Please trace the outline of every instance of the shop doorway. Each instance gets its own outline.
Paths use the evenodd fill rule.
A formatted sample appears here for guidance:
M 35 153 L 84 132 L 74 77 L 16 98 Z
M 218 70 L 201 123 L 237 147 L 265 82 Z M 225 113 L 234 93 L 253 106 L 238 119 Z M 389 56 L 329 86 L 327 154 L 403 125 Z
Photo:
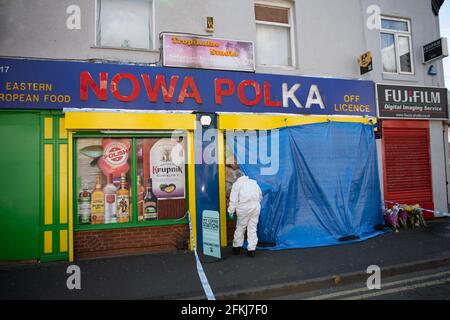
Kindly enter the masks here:
M 225 158 L 225 182 L 223 199 L 227 202 L 232 183 L 236 180 L 236 174 L 239 170 L 250 178 L 256 180 L 263 193 L 258 228 L 259 246 L 269 247 L 273 250 L 310 247 L 339 244 L 349 240 L 364 240 L 380 234 L 374 227 L 382 223 L 381 193 L 376 165 L 376 147 L 373 127 L 359 123 L 327 121 L 305 125 L 289 126 L 267 132 L 260 130 L 237 131 L 232 135 L 226 137 Z M 270 149 L 270 161 L 263 159 L 269 155 Z
M 432 210 L 434 209 L 432 188 L 431 167 L 429 135 L 429 121 L 383 120 L 382 124 L 383 136 L 383 153 L 384 197 L 387 201 L 399 202 L 407 204 L 414 204 L 418 203 L 421 207 Z M 432 218 L 433 214 L 425 212 L 424 218 Z
M 39 258 L 39 250 L 40 180 L 40 152 L 39 148 L 40 142 L 39 115 L 31 113 L 12 113 L 2 112 L 0 118 L 0 149 L 2 153 L 0 160 L 0 165 L 2 169 L 2 180 L 0 190 L 0 223 L 1 227 L 0 238 L 0 260 L 33 260 Z

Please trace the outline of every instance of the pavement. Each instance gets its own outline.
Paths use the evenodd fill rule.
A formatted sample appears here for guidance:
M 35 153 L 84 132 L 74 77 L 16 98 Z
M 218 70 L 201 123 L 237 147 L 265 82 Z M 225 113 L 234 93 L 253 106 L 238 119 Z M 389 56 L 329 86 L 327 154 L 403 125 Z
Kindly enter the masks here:
M 404 230 L 398 233 L 390 232 L 363 242 L 325 247 L 276 251 L 258 250 L 256 258 L 249 258 L 244 254 L 233 256 L 230 248 L 224 248 L 223 253 L 224 259 L 217 261 L 209 260 L 203 267 L 212 289 L 217 299 L 265 299 L 276 296 L 287 296 L 292 292 L 304 292 L 364 281 L 369 277 L 366 271 L 369 265 L 378 265 L 381 269 L 382 276 L 392 276 L 434 268 L 445 268 L 450 266 L 450 233 L 443 232 L 450 224 L 448 218 L 430 222 L 427 228 Z M 81 269 L 81 290 L 67 290 L 66 282 L 70 274 L 65 273 L 70 262 L 58 262 L 21 265 L 0 265 L 0 299 L 191 299 L 206 299 L 197 274 L 194 255 L 190 252 L 179 251 L 173 252 L 74 261 Z

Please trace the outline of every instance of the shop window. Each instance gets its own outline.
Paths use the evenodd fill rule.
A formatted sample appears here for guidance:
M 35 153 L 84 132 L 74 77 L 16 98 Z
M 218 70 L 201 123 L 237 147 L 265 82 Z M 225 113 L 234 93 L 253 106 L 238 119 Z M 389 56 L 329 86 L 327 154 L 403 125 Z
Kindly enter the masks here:
M 183 135 L 174 138 L 169 135 L 156 137 L 93 137 L 84 135 L 75 139 L 76 160 L 75 173 L 75 186 L 76 193 L 75 210 L 77 219 L 75 225 L 77 229 L 103 227 L 133 226 L 174 223 L 186 223 L 185 215 L 187 202 L 186 181 L 185 140 Z
M 130 175 L 130 163 L 131 139 L 112 139 L 104 138 L 102 139 L 79 139 L 77 145 L 77 166 L 78 206 L 77 211 L 79 224 L 104 224 L 129 222 L 131 217 L 130 212 L 132 189 Z
M 256 63 L 260 66 L 291 67 L 295 66 L 294 59 L 294 53 L 292 13 L 293 8 L 291 3 L 286 1 L 262 2 L 255 2 L 256 36 Z
M 153 49 L 153 23 L 154 19 L 153 12 L 153 0 L 97 0 L 96 46 L 124 48 L 130 48 Z
M 383 68 L 383 72 L 388 73 L 413 74 L 412 48 L 410 23 L 408 20 L 402 19 L 387 18 L 383 17 L 381 20 L 382 29 L 381 30 L 381 52 Z
M 185 155 L 184 150 L 183 137 L 180 137 L 178 141 L 169 138 L 161 139 L 153 138 L 137 139 L 137 168 L 138 188 L 141 188 L 139 192 L 140 196 L 138 204 L 138 220 L 141 221 L 171 219 L 176 219 L 184 216 L 185 202 Z M 154 209 L 154 199 L 157 199 L 157 213 Z M 151 186 L 151 195 L 149 192 L 149 186 Z

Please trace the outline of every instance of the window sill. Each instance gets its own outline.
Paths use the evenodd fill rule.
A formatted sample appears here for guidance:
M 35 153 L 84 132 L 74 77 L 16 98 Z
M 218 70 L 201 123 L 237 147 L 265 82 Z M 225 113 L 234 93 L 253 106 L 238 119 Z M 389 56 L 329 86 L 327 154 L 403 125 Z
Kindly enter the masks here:
M 160 220 L 148 221 L 137 223 L 121 223 L 101 224 L 97 224 L 91 225 L 93 224 L 78 225 L 74 227 L 74 232 L 80 231 L 97 230 L 102 230 L 128 228 L 150 227 L 153 226 L 164 226 L 175 225 L 188 224 L 187 218 L 179 220 L 174 219 L 166 220 Z
M 94 45 L 90 47 L 93 49 L 114 50 L 127 51 L 144 52 L 155 53 L 159 54 L 160 52 L 159 50 L 140 48 L 126 48 L 118 47 L 102 46 L 98 46 Z
M 406 74 L 388 73 L 382 73 L 382 76 L 383 80 L 403 81 L 412 82 L 418 82 L 418 81 L 415 74 Z

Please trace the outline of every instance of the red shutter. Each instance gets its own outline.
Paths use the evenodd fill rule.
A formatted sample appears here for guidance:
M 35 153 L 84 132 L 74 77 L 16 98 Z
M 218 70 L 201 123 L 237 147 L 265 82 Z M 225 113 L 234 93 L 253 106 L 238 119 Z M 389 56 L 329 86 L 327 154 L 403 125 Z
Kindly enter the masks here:
M 384 194 L 385 200 L 411 204 L 419 204 L 424 208 L 434 210 L 432 190 L 431 169 L 428 121 L 405 121 L 383 120 L 383 151 L 384 183 Z M 424 213 L 425 218 L 430 218 L 434 216 L 429 213 Z

